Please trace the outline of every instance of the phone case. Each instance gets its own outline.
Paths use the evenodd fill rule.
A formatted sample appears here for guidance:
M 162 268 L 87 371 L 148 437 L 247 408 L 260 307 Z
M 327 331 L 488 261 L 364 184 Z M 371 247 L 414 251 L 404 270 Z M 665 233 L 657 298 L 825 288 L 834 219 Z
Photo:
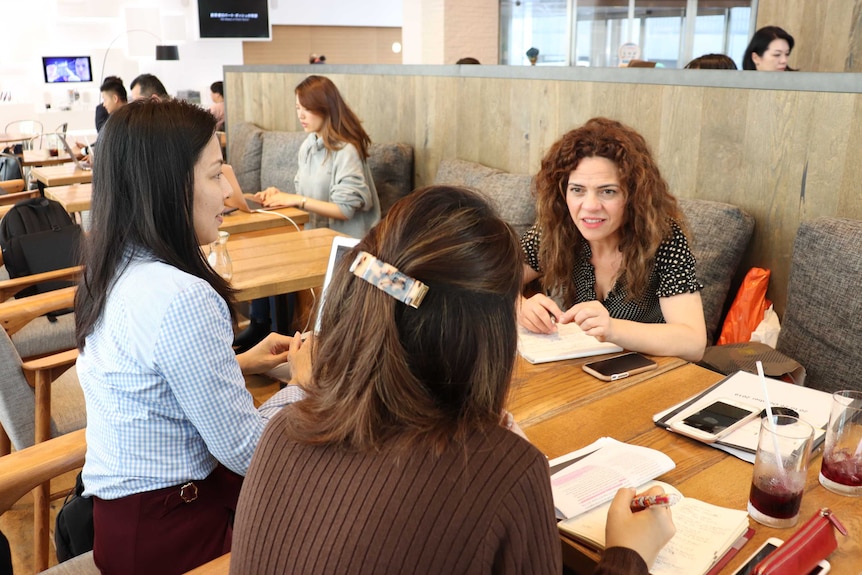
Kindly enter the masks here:
M 797 530 L 788 540 L 755 566 L 754 575 L 806 575 L 822 560 L 829 556 L 837 547 L 837 542 L 834 531 L 836 528 L 843 535 L 847 535 L 847 530 L 828 508 L 823 508 Z

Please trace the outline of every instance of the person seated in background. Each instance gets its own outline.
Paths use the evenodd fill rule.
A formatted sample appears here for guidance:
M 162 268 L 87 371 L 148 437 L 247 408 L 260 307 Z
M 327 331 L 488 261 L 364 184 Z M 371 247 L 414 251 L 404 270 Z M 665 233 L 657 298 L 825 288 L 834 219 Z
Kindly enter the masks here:
M 736 70 L 738 69 L 734 61 L 728 56 L 724 54 L 706 54 L 690 61 L 685 67 L 687 69 L 721 69 Z
M 435 186 L 417 190 L 394 205 L 385 218 L 341 261 L 328 288 L 319 334 L 289 352 L 295 380 L 306 389 L 306 398 L 286 408 L 269 423 L 253 458 L 238 503 L 230 572 L 236 574 L 326 573 L 561 573 L 561 554 L 546 457 L 522 436 L 505 409 L 517 351 L 516 301 L 520 293 L 519 251 L 515 234 L 480 194 L 456 187 Z M 675 532 L 669 509 L 632 513 L 629 508 L 634 489 L 619 490 L 608 515 L 608 546 L 598 572 L 645 573 L 659 551 Z
M 295 193 L 284 192 L 273 186 L 256 193 L 254 199 L 269 207 L 296 207 L 309 213 L 309 220 L 304 229 L 328 228 L 360 239 L 380 218 L 380 200 L 368 163 L 370 139 L 358 117 L 343 98 L 334 83 L 327 77 L 311 74 L 295 87 L 295 97 L 297 117 L 304 131 L 309 134 L 300 147 L 298 153 L 298 170 L 294 178 Z M 267 297 L 251 301 L 248 327 L 238 334 L 234 342 L 238 350 L 245 350 L 271 331 L 271 306 Z
M 480 61 L 473 57 L 463 57 L 456 62 L 457 65 L 480 65 Z
M 559 324 L 575 322 L 585 333 L 616 344 L 628 350 L 700 361 L 706 346 L 706 327 L 694 259 L 685 233 L 684 218 L 675 197 L 671 195 L 644 138 L 631 128 L 608 118 L 595 118 L 567 133 L 546 153 L 536 178 L 537 221 L 521 240 L 525 258 L 524 285 L 539 279 L 544 291 L 519 301 L 519 324 L 535 333 L 553 333 Z
M 120 108 L 127 104 L 127 93 L 121 78 L 117 76 L 107 76 L 100 86 L 101 104 L 107 115 L 102 125 L 106 122 L 108 117 Z M 89 149 L 86 143 L 75 141 L 78 148 L 82 150 L 87 150 L 83 160 L 92 163 L 93 157 L 93 150 Z M 101 127 L 97 125 L 97 133 L 100 133 Z M 96 142 L 92 142 L 90 147 L 94 147 Z
M 93 497 L 94 561 L 103 573 L 181 574 L 230 550 L 233 514 L 242 479 L 269 417 L 285 403 L 302 395 L 295 386 L 285 388 L 257 410 L 242 375 L 264 372 L 285 361 L 293 339 L 273 333 L 245 354 L 236 355 L 232 348 L 232 287 L 209 265 L 201 247 L 217 239 L 225 199 L 231 192 L 221 173 L 223 161 L 212 115 L 197 106 L 174 100 L 143 99 L 119 108 L 103 129 L 98 161 L 94 164 L 91 230 L 83 244 L 84 273 L 75 299 L 77 370 L 87 407 L 87 452 L 82 474 L 86 497 Z
M 224 108 L 223 83 L 222 81 L 216 81 L 210 85 L 211 97 L 213 103 L 209 108 L 209 112 L 215 116 L 217 120 L 216 131 L 224 131 L 224 118 L 225 112 Z
M 128 103 L 127 93 L 121 78 L 117 76 L 107 76 L 100 87 L 100 95 L 104 106 L 109 115 Z
M 155 75 L 149 74 L 141 74 L 134 79 L 130 85 L 130 101 L 134 101 L 143 98 L 153 98 L 165 100 L 170 98 L 163 84 Z
M 766 26 L 756 31 L 745 50 L 743 57 L 743 70 L 770 71 L 795 71 L 788 66 L 788 60 L 794 45 L 794 40 L 792 36 L 780 27 L 774 26 Z

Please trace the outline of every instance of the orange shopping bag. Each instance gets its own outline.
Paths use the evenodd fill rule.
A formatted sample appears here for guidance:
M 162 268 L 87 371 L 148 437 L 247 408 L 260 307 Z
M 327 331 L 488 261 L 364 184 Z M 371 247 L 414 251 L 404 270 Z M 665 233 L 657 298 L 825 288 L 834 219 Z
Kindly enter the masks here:
M 772 304 L 765 298 L 770 276 L 770 271 L 762 268 L 751 268 L 745 277 L 729 310 L 725 319 L 720 337 L 717 343 L 719 345 L 746 342 L 750 341 L 752 333 L 764 318 L 765 311 Z

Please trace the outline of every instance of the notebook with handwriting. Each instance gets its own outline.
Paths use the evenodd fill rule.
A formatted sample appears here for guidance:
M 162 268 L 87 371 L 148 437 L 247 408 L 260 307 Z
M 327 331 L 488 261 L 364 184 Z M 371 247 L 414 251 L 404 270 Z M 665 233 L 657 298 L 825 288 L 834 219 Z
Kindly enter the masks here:
M 667 455 L 657 450 L 621 442 L 605 436 L 584 449 L 551 461 L 553 497 L 558 516 L 564 518 L 558 525 L 560 532 L 597 550 L 605 549 L 605 526 L 610 501 L 621 486 L 637 485 L 639 494 L 654 485 L 661 485 L 667 493 L 676 493 L 682 500 L 671 508 L 676 534 L 662 550 L 650 571 L 651 575 L 703 575 L 750 529 L 746 510 L 727 508 L 684 496 L 678 489 L 666 483 L 653 480 L 676 466 Z
M 558 324 L 556 333 L 550 334 L 537 334 L 519 326 L 519 353 L 529 362 L 535 364 L 570 359 L 586 357 L 623 351 L 622 347 L 609 342 L 601 342 L 594 337 L 586 334 L 574 323 Z

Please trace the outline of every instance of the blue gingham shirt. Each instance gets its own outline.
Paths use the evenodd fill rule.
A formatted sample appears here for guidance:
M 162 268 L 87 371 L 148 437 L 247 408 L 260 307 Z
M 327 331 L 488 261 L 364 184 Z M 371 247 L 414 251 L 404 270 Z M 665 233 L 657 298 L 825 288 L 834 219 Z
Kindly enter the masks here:
M 268 419 L 284 404 L 302 398 L 301 390 L 290 385 L 256 410 L 231 346 L 233 337 L 227 304 L 205 281 L 165 264 L 141 257 L 131 262 L 112 287 L 102 315 L 76 364 L 87 405 L 87 452 L 82 476 L 86 494 L 109 500 L 206 478 L 219 463 L 244 476 Z

